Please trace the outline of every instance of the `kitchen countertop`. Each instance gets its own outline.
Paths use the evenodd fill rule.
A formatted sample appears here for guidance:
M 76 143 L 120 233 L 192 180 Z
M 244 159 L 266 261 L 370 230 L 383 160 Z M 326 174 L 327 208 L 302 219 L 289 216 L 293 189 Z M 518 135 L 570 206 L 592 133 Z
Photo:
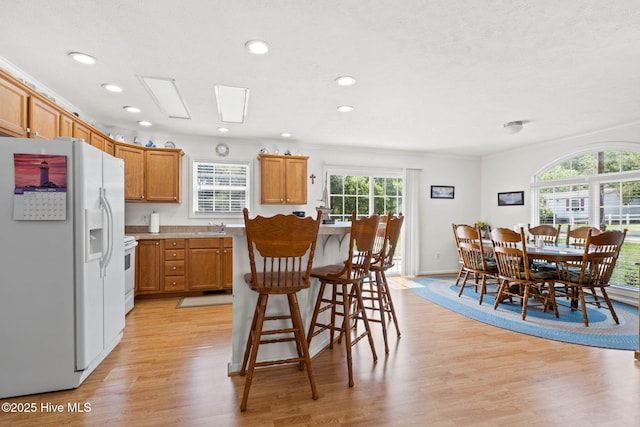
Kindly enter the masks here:
M 160 226 L 160 233 L 151 233 L 145 232 L 146 226 L 134 226 L 126 227 L 125 234 L 133 237 L 137 240 L 200 238 L 212 238 L 242 236 L 246 233 L 244 224 L 225 224 L 225 232 L 221 233 L 217 231 L 217 226 L 210 227 L 206 226 Z M 351 222 L 338 222 L 335 224 L 321 224 L 318 234 L 322 236 L 341 235 L 348 233 L 351 226 Z

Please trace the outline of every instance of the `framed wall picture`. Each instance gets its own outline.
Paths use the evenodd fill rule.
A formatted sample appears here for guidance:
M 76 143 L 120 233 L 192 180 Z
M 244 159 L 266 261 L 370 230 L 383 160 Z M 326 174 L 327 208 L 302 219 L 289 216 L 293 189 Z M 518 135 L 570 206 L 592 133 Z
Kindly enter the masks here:
M 515 192 L 502 192 L 498 193 L 498 206 L 505 206 L 524 205 L 524 191 L 517 191 Z
M 431 198 L 436 199 L 454 199 L 454 192 L 455 186 L 445 186 L 431 185 Z

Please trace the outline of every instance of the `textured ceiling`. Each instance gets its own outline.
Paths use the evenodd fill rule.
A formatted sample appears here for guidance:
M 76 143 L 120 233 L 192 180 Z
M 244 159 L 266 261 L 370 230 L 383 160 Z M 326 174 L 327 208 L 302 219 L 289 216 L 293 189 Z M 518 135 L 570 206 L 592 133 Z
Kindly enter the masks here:
M 75 0 L 22 0 L 5 2 L 0 13 L 0 55 L 104 126 L 137 131 L 136 120 L 150 120 L 154 125 L 149 132 L 265 140 L 278 139 L 281 132 L 292 132 L 294 140 L 304 143 L 366 147 L 383 147 L 439 153 L 480 155 L 640 121 L 640 0 L 503 0 L 441 0 L 321 0 L 227 0 L 121 0 L 99 1 Z M 138 75 L 175 78 L 193 118 L 189 120 L 164 118 L 138 79 Z M 246 123 L 231 125 L 229 134 L 220 134 L 214 91 L 214 84 L 247 87 L 251 90 Z M 267 56 L 249 55 L 243 45 L 249 39 L 265 39 L 272 48 Z M 66 55 L 73 50 L 96 56 L 98 63 L 90 67 L 76 63 Z M 503 122 L 525 120 L 524 131 L 510 136 L 502 131 Z M 355 75 L 358 84 L 345 89 L 332 82 L 339 75 Z M 106 93 L 99 85 L 109 82 L 124 87 L 122 94 Z M 123 105 L 136 105 L 144 111 L 135 116 L 122 110 Z M 352 113 L 339 113 L 335 108 L 343 103 L 356 107 Z

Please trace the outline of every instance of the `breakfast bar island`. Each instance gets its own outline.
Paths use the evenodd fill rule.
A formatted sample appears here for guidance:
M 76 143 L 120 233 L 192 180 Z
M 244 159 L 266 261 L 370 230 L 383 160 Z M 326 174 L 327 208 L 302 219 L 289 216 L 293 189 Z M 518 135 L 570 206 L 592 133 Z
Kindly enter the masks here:
M 226 234 L 233 237 L 233 285 L 232 348 L 231 360 L 228 367 L 228 374 L 238 373 L 241 368 L 244 351 L 252 320 L 257 299 L 257 294 L 250 289 L 244 280 L 244 275 L 250 271 L 248 248 L 243 224 L 231 224 L 226 226 Z M 351 222 L 341 222 L 334 224 L 324 224 L 320 226 L 313 263 L 314 267 L 331 264 L 337 264 L 344 261 L 348 253 L 349 242 L 346 238 L 350 231 Z M 318 288 L 316 281 L 312 279 L 310 288 L 298 292 L 298 299 L 302 318 L 306 331 L 313 314 Z M 282 345 L 261 347 L 257 360 L 291 357 L 297 353 L 294 343 L 283 343 Z M 329 336 L 327 331 L 314 337 L 309 348 L 312 358 L 329 344 Z M 288 312 L 288 307 L 285 295 L 275 295 L 269 301 L 268 312 Z

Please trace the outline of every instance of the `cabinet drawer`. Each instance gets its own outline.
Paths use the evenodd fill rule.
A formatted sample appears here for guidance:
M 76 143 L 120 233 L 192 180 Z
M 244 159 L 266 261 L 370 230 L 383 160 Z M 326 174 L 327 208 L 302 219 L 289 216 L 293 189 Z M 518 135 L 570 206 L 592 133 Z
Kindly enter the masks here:
M 165 276 L 169 276 L 184 275 L 185 271 L 185 261 L 164 261 L 164 272 Z
M 189 248 L 192 249 L 213 248 L 217 248 L 221 246 L 220 243 L 223 238 L 196 238 L 194 239 L 189 239 Z
M 185 258 L 185 250 L 183 249 L 178 249 L 174 250 L 165 250 L 164 253 L 164 260 L 166 261 L 179 260 L 184 260 Z
M 182 291 L 186 290 L 186 282 L 184 276 L 170 276 L 164 278 L 164 282 L 163 291 Z
M 184 249 L 185 247 L 185 239 L 166 239 L 164 243 L 164 246 L 165 250 L 174 249 Z

